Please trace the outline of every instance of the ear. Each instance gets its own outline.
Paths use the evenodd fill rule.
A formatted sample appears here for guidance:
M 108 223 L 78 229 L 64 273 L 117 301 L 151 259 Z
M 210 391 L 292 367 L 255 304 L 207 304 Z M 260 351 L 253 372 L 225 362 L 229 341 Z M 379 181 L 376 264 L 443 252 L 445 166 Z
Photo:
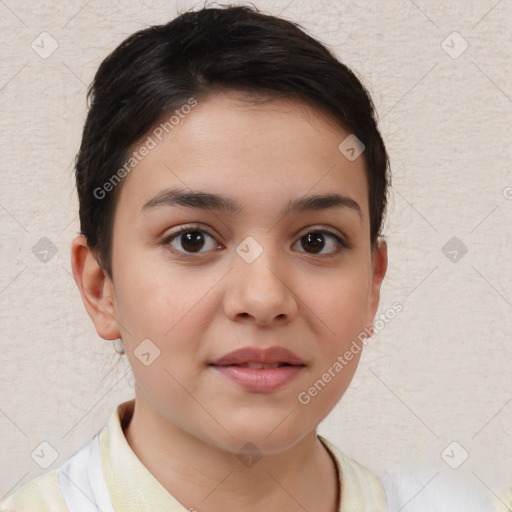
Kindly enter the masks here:
M 81 294 L 84 305 L 95 326 L 98 335 L 107 340 L 114 340 L 121 337 L 119 326 L 116 320 L 115 293 L 112 281 L 98 263 L 95 255 L 88 245 L 86 239 L 83 235 L 79 235 L 72 241 L 71 258 L 71 264 L 74 278 Z
M 373 335 L 373 322 L 378 308 L 380 297 L 380 290 L 382 282 L 386 273 L 388 260 L 387 251 L 387 245 L 385 240 L 379 237 L 374 248 L 372 248 L 372 281 L 370 293 L 370 297 L 369 314 L 367 320 L 368 328 Z

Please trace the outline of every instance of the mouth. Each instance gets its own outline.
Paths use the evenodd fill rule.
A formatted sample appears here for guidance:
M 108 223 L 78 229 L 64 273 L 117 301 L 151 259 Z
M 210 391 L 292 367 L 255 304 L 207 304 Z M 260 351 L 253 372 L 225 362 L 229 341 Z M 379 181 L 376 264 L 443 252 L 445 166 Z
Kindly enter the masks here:
M 306 366 L 299 357 L 289 350 L 282 347 L 272 347 L 264 350 L 258 347 L 246 347 L 229 353 L 208 365 L 213 369 L 243 390 L 254 393 L 267 393 L 276 391 L 296 378 L 302 369 Z

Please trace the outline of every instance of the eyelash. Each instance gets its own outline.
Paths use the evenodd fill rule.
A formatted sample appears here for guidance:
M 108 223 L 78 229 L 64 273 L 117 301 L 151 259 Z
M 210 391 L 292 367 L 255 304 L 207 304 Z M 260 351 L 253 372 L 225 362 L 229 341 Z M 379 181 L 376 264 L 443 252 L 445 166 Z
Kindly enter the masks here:
M 199 252 L 200 253 L 178 251 L 170 245 L 173 240 L 185 233 L 197 231 L 208 234 L 211 238 L 215 240 L 215 236 L 207 229 L 194 224 L 190 225 L 187 225 L 165 237 L 162 242 L 164 246 L 168 246 L 170 251 L 179 256 L 185 257 L 203 254 L 205 253 Z M 317 233 L 326 234 L 334 238 L 337 245 L 335 251 L 329 254 L 320 254 L 319 257 L 326 257 L 333 256 L 345 249 L 349 249 L 353 246 L 330 230 L 327 226 L 320 225 L 302 234 L 297 241 L 298 241 L 305 236 L 311 233 Z M 300 251 L 306 254 L 315 255 L 315 253 L 308 253 L 304 251 Z

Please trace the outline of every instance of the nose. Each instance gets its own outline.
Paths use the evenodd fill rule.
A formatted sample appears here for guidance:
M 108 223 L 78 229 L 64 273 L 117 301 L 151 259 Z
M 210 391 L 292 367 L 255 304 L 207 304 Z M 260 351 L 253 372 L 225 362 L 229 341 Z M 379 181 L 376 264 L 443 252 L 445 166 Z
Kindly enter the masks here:
M 293 290 L 293 285 L 290 281 L 290 272 L 285 270 L 285 263 L 282 256 L 266 249 L 253 261 L 237 254 L 234 256 L 233 269 L 229 274 L 230 280 L 224 299 L 224 305 L 226 316 L 234 321 L 245 319 L 259 325 L 269 325 L 273 323 L 283 324 L 289 322 L 296 314 L 298 308 L 296 295 Z

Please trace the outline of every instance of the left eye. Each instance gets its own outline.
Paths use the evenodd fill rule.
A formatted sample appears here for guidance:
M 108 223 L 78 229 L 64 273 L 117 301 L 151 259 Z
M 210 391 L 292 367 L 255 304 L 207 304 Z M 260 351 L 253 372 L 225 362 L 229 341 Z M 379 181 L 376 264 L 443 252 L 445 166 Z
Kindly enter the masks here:
M 309 254 L 319 254 L 325 247 L 333 249 L 326 252 L 333 254 L 337 253 L 343 249 L 348 247 L 347 243 L 335 234 L 325 230 L 318 230 L 316 231 L 311 231 L 302 236 L 296 243 L 300 243 L 303 248 L 309 247 L 313 250 Z

